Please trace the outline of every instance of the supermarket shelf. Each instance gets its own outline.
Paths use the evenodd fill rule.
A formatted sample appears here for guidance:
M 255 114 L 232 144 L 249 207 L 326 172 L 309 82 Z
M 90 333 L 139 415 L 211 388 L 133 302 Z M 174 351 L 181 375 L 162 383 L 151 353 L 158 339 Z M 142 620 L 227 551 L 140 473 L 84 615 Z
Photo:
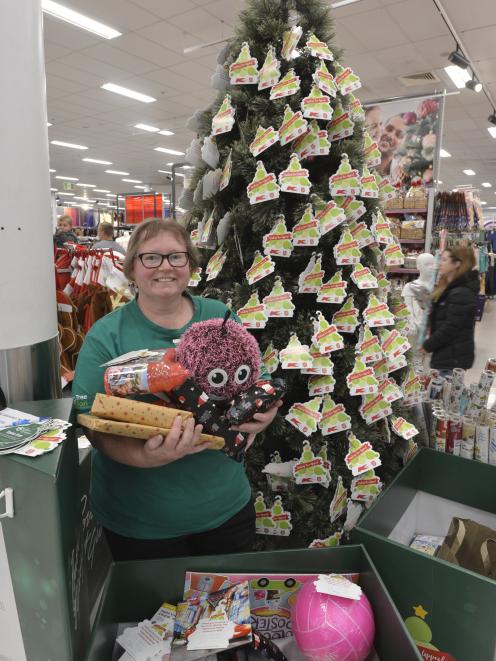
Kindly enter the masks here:
M 419 239 L 401 239 L 400 237 L 399 241 L 400 243 L 407 244 L 424 244 L 425 242 L 425 238 Z
M 387 216 L 388 215 L 399 215 L 406 214 L 423 213 L 427 214 L 427 208 L 422 208 L 418 209 L 386 209 L 384 210 Z
M 401 273 L 410 274 L 415 274 L 419 273 L 419 269 L 414 268 L 393 267 L 387 270 L 388 273 L 396 273 L 403 274 Z

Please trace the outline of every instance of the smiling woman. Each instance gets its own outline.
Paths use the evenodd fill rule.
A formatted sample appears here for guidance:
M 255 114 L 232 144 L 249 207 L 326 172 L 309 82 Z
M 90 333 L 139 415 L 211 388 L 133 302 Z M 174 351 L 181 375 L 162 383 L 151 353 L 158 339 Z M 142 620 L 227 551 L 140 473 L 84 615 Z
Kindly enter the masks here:
M 122 560 L 251 550 L 255 529 L 250 487 L 242 466 L 223 453 L 211 450 L 209 444 L 197 445 L 202 428 L 191 420 L 182 432 L 177 422 L 166 437 L 156 436 L 145 441 L 86 430 L 93 446 L 91 501 L 94 514 L 104 528 L 115 558 Z M 228 307 L 219 301 L 189 295 L 186 290 L 192 272 L 199 264 L 198 255 L 187 232 L 177 222 L 151 219 L 139 225 L 131 236 L 124 264 L 124 273 L 136 286 L 137 294 L 134 300 L 103 318 L 92 327 L 80 352 L 73 385 L 74 405 L 78 412 L 88 412 L 97 393 L 104 393 L 104 363 L 127 352 L 142 349 L 172 348 L 186 330 L 195 322 L 224 317 Z M 276 415 L 278 405 L 266 412 L 255 414 L 254 420 L 236 428 L 254 435 L 267 427 Z

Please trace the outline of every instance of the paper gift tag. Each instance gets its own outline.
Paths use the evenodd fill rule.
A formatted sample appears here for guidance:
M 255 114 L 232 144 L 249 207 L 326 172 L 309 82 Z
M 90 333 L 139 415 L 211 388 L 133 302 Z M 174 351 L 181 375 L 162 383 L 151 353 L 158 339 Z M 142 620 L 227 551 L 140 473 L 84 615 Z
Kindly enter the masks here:
M 353 238 L 350 231 L 347 228 L 342 231 L 339 242 L 334 245 L 333 252 L 337 265 L 351 265 L 359 263 L 362 255 L 358 245 L 358 241 Z
M 385 245 L 389 245 L 395 243 L 395 238 L 391 231 L 391 223 L 386 219 L 382 215 L 380 211 L 376 211 L 378 212 L 372 216 L 373 221 L 372 222 L 371 229 L 377 243 Z
M 286 105 L 282 122 L 278 130 L 279 142 L 283 146 L 303 135 L 307 133 L 309 127 L 308 123 L 300 111 L 294 112 L 289 105 Z
M 407 366 L 407 360 L 404 354 L 403 354 L 398 357 L 392 360 L 387 360 L 387 371 L 389 375 L 394 372 L 402 369 Z
M 376 278 L 373 275 L 368 267 L 364 267 L 362 264 L 358 263 L 354 267 L 350 276 L 355 285 L 360 289 L 364 290 L 367 289 L 376 289 L 378 286 Z M 394 318 L 393 321 L 394 324 Z
M 339 310 L 335 312 L 332 318 L 332 321 L 336 326 L 340 332 L 353 333 L 358 325 L 358 318 L 359 310 L 354 307 L 354 301 L 353 296 L 349 296 L 344 305 Z
M 264 165 L 261 161 L 257 161 L 257 166 L 254 178 L 247 188 L 247 194 L 251 204 L 255 204 L 276 199 L 279 197 L 280 188 L 276 181 L 276 176 L 272 173 L 268 173 L 265 169 Z
M 342 477 L 338 475 L 338 481 L 334 495 L 329 507 L 329 512 L 330 520 L 331 524 L 341 516 L 346 511 L 347 501 L 347 490 L 343 484 Z
M 391 282 L 387 278 L 386 274 L 383 272 L 379 272 L 376 276 L 378 284 L 378 288 L 379 290 L 378 294 L 380 298 L 387 298 L 387 296 L 391 290 Z M 393 312 L 396 318 L 396 315 L 393 308 Z
M 396 319 L 403 319 L 408 320 L 410 315 L 408 308 L 404 302 L 399 298 L 392 306 L 392 311 Z M 386 276 L 384 276 L 389 285 L 390 283 L 386 278 Z
M 378 362 L 373 363 L 374 374 L 379 383 L 383 381 L 383 380 L 387 379 L 388 375 L 388 361 L 386 357 L 382 357 Z
M 379 387 L 379 392 L 385 400 L 389 403 L 391 403 L 403 397 L 403 392 L 397 384 L 395 380 L 391 378 L 387 378 L 380 382 Z
M 250 297 L 245 306 L 239 309 L 237 313 L 241 320 L 243 326 L 247 328 L 258 329 L 265 328 L 268 318 L 265 310 L 265 306 L 259 302 L 258 292 L 254 292 Z
M 363 156 L 365 160 L 366 164 L 368 168 L 373 168 L 377 166 L 381 163 L 381 153 L 376 142 L 372 140 L 370 135 L 366 129 L 364 132 L 364 137 Z
M 339 531 L 324 539 L 314 539 L 311 543 L 308 548 L 334 548 L 339 546 L 341 537 L 342 537 L 342 532 Z
M 269 46 L 264 62 L 259 72 L 258 89 L 260 91 L 274 86 L 280 80 L 280 63 L 276 56 L 275 50 L 273 46 Z
M 357 222 L 366 212 L 366 208 L 362 200 L 358 200 L 351 196 L 343 197 L 339 196 L 335 198 L 335 202 L 345 211 L 346 216 L 350 222 Z
M 331 96 L 335 99 L 337 92 L 337 87 L 335 83 L 333 75 L 329 71 L 324 61 L 317 65 L 315 72 L 312 77 L 314 82 L 322 91 Z
M 369 327 L 375 327 L 394 326 L 395 321 L 393 315 L 390 311 L 386 302 L 385 301 L 381 301 L 373 294 L 369 294 L 369 300 L 367 306 L 363 312 L 363 316 L 365 321 Z
M 201 232 L 199 236 L 199 241 L 198 245 L 201 247 L 212 249 L 216 247 L 216 235 L 214 226 L 216 209 L 215 211 L 215 207 L 211 212 L 204 224 Z
M 297 485 L 308 484 L 322 484 L 328 486 L 330 481 L 330 477 L 329 470 L 325 468 L 323 458 L 315 456 L 308 441 L 304 441 L 301 455 L 297 462 L 293 467 L 293 475 Z
M 318 156 L 319 146 L 319 127 L 316 120 L 312 120 L 308 126 L 306 132 L 301 134 L 294 142 L 292 146 L 292 150 L 298 157 L 300 161 L 306 158 Z
M 312 85 L 310 94 L 301 101 L 301 108 L 305 118 L 313 119 L 330 120 L 333 114 L 333 110 L 330 104 L 331 100 L 329 96 L 325 95 L 316 85 Z
M 342 96 L 345 96 L 350 93 L 355 91 L 361 87 L 361 82 L 359 78 L 350 67 L 343 68 L 343 66 L 336 62 L 335 67 L 335 81 L 339 91 Z
M 222 616 L 215 615 L 215 612 L 210 617 L 200 618 L 193 631 L 188 637 L 187 647 L 187 651 L 205 650 L 224 649 L 228 647 L 230 640 L 234 637 L 235 627 L 235 622 L 229 620 L 225 611 Z
M 357 241 L 360 249 L 361 249 L 370 245 L 375 244 L 375 239 L 372 233 L 369 229 L 364 222 L 351 221 L 348 226 L 352 235 L 353 239 Z
M 317 151 L 316 156 L 327 156 L 330 152 L 330 146 L 331 146 L 326 129 L 318 130 L 318 140 Z
M 199 232 L 198 227 L 197 229 L 193 229 L 190 233 L 190 238 L 193 245 L 196 246 L 198 245 L 199 237 Z
M 309 179 L 309 171 L 301 166 L 296 154 L 292 154 L 288 168 L 279 174 L 279 181 L 282 192 L 306 195 L 308 195 L 312 185 Z
M 217 277 L 221 271 L 227 257 L 227 253 L 223 253 L 221 249 L 219 248 L 209 261 L 206 267 L 207 281 L 211 281 Z
M 270 93 L 270 100 L 275 100 L 296 94 L 300 89 L 300 78 L 295 73 L 294 69 L 291 68 L 284 77 L 271 88 Z
M 368 326 L 366 324 L 361 331 L 359 342 L 357 343 L 355 351 L 362 359 L 365 364 L 374 363 L 382 359 L 383 355 L 381 346 L 378 337 L 373 334 Z
M 348 104 L 348 109 L 353 120 L 363 122 L 365 121 L 365 112 L 362 105 L 360 100 L 355 97 L 353 93 L 347 94 Z
M 372 469 L 367 471 L 361 475 L 354 478 L 351 483 L 351 498 L 352 500 L 369 502 L 375 499 L 380 493 L 382 489 L 382 483 L 379 477 L 375 475 L 375 471 Z
M 404 398 L 404 402 L 405 406 L 412 406 L 421 403 L 423 400 L 423 390 L 420 377 L 416 375 L 414 370 L 410 367 L 404 380 L 401 388 Z
M 275 527 L 274 523 L 272 520 L 272 514 L 271 510 L 266 503 L 262 492 L 258 492 L 254 504 L 256 517 L 255 524 L 256 534 L 271 534 L 271 532 Z
M 232 167 L 232 149 L 230 149 L 223 169 L 219 185 L 219 191 L 221 191 L 228 186 L 231 177 Z
M 317 426 L 321 419 L 320 407 L 323 398 L 315 397 L 306 402 L 293 404 L 285 418 L 288 422 L 306 436 L 309 436 L 317 431 Z
M 392 410 L 388 402 L 384 399 L 380 393 L 374 394 L 363 396 L 362 404 L 359 409 L 361 415 L 368 425 L 385 418 L 392 414 Z
M 317 246 L 320 238 L 320 227 L 319 222 L 313 215 L 312 205 L 309 203 L 306 207 L 304 212 L 298 223 L 292 229 L 293 236 L 292 240 L 295 247 L 302 246 Z
M 327 125 L 328 138 L 330 142 L 334 142 L 352 136 L 354 131 L 354 122 L 350 116 L 350 113 L 345 109 L 343 107 L 339 99 L 336 103 L 334 110 L 333 117 Z
M 415 426 L 407 421 L 401 417 L 393 417 L 391 421 L 391 427 L 394 432 L 399 436 L 407 440 L 411 439 L 419 433 Z
M 232 224 L 232 216 L 231 212 L 226 212 L 219 222 L 216 229 L 217 239 L 218 244 L 222 245 L 226 239 L 229 233 L 230 228 Z
M 351 429 L 351 418 L 347 413 L 345 407 L 342 403 L 335 403 L 333 399 L 328 395 L 325 395 L 322 411 L 322 417 L 319 426 L 321 432 L 323 436 L 330 435 Z
M 292 232 L 288 231 L 286 225 L 284 215 L 277 216 L 275 224 L 269 233 L 263 236 L 263 240 L 264 254 L 281 257 L 290 257 L 293 250 Z
M 385 248 L 383 253 L 386 266 L 388 267 L 395 266 L 402 266 L 404 263 L 404 256 L 402 252 L 401 248 L 399 244 L 395 242 Z
M 283 37 L 283 43 L 281 51 L 281 56 L 283 59 L 290 60 L 293 58 L 293 53 L 303 33 L 303 29 L 299 26 L 292 26 L 289 30 L 284 32 Z
M 302 374 L 317 375 L 333 375 L 334 370 L 334 366 L 330 356 L 326 353 L 322 353 L 317 345 L 313 343 L 310 348 L 310 353 L 313 360 L 312 367 L 301 369 Z
M 275 372 L 279 366 L 279 355 L 277 350 L 273 346 L 272 342 L 270 342 L 263 354 L 262 357 L 263 368 L 267 373 L 271 374 Z
M 252 285 L 274 272 L 275 268 L 275 265 L 270 256 L 264 256 L 258 251 L 256 250 L 252 264 L 246 273 L 246 277 L 248 284 Z
M 357 357 L 352 372 L 346 376 L 346 382 L 351 396 L 371 394 L 377 394 L 379 385 L 374 373 L 374 369 L 371 367 L 367 367 L 360 357 Z
M 336 326 L 328 323 L 321 311 L 317 311 L 316 316 L 313 322 L 313 331 L 312 341 L 319 351 L 321 353 L 326 354 L 344 348 L 344 342 L 342 337 L 339 333 Z
M 251 56 L 249 45 L 247 42 L 243 42 L 241 51 L 236 60 L 230 65 L 229 69 L 230 81 L 231 85 L 252 84 L 257 84 L 259 76 L 257 59 Z
M 299 275 L 298 282 L 298 289 L 299 293 L 316 294 L 322 285 L 325 274 L 321 267 L 322 255 L 320 254 L 313 253 L 304 271 Z
M 396 192 L 389 179 L 387 176 L 381 177 L 376 171 L 375 176 L 378 187 L 379 193 L 379 197 L 382 203 L 384 203 L 393 199 L 396 197 Z
M 326 374 L 328 375 L 314 375 L 309 378 L 308 383 L 309 396 L 330 394 L 334 392 L 335 385 L 336 381 L 332 375 Z
M 249 149 L 253 156 L 256 157 L 274 144 L 279 141 L 279 136 L 272 126 L 265 128 L 259 125 L 254 139 L 250 145 Z
M 357 502 L 354 502 L 350 499 L 348 499 L 346 518 L 343 527 L 344 531 L 349 532 L 355 527 L 363 512 L 363 508 L 361 504 Z
M 231 104 L 231 97 L 227 93 L 218 111 L 214 116 L 212 120 L 212 135 L 217 135 L 231 131 L 234 125 L 235 119 L 235 110 Z
M 188 287 L 196 287 L 201 282 L 202 276 L 202 267 L 198 267 L 194 269 L 194 270 L 191 274 L 191 275 L 190 279 L 188 283 Z
M 291 336 L 287 346 L 279 352 L 279 357 L 282 369 L 297 369 L 299 370 L 311 367 L 313 363 L 313 359 L 309 351 L 308 345 L 302 345 L 297 335 L 294 332 Z
M 401 335 L 395 328 L 389 331 L 385 331 L 381 334 L 382 348 L 383 351 L 388 360 L 393 361 L 410 349 L 411 346 L 407 338 Z
M 289 536 L 292 530 L 291 517 L 291 513 L 283 509 L 281 496 L 277 495 L 275 498 L 271 511 L 271 517 L 274 527 L 269 534 L 280 536 Z
M 217 167 L 220 157 L 218 149 L 214 137 L 208 136 L 204 138 L 204 139 L 201 151 L 202 160 L 213 169 Z
M 326 42 L 320 41 L 312 32 L 308 37 L 308 39 L 305 45 L 309 52 L 311 56 L 324 60 L 333 61 L 334 59 L 332 52 L 329 48 Z
M 317 212 L 316 217 L 319 223 L 320 231 L 321 235 L 324 235 L 337 227 L 341 224 L 346 221 L 346 216 L 344 211 L 341 207 L 337 205 L 335 201 L 331 200 L 326 203 L 324 207 Z
M 345 463 L 354 476 L 360 475 L 371 469 L 376 468 L 381 465 L 380 455 L 374 450 L 369 442 L 361 442 L 352 431 L 348 434 L 349 446 L 349 451 L 345 458 Z
M 272 290 L 263 300 L 263 304 L 265 305 L 265 310 L 269 318 L 274 317 L 293 317 L 295 308 L 295 306 L 292 302 L 292 293 L 285 291 L 280 277 L 276 276 Z
M 361 190 L 358 170 L 352 168 L 349 161 L 347 153 L 343 153 L 341 156 L 341 163 L 336 173 L 329 178 L 329 188 L 332 196 L 350 196 L 359 195 Z
M 323 303 L 340 304 L 346 299 L 347 282 L 342 279 L 342 271 L 338 270 L 328 281 L 322 284 L 318 292 L 317 298 L 317 302 Z
M 371 174 L 367 166 L 368 165 L 364 165 L 360 182 L 361 190 L 360 194 L 362 198 L 379 198 L 379 191 L 375 176 L 374 174 Z

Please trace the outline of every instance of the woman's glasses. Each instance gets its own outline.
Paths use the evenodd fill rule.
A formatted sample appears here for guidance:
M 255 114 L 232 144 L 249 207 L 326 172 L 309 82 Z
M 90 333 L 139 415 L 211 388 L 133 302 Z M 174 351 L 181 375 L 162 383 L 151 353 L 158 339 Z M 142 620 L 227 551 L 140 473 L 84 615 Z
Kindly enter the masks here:
M 166 259 L 171 267 L 185 267 L 189 261 L 189 252 L 173 252 L 168 254 L 154 253 L 142 253 L 137 255 L 142 264 L 146 268 L 151 269 L 160 267 L 165 259 Z

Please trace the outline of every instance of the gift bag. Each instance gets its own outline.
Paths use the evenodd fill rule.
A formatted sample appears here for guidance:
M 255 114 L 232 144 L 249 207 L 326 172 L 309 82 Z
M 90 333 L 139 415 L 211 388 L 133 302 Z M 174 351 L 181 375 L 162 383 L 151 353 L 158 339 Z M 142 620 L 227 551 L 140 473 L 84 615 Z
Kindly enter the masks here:
M 437 557 L 490 578 L 496 579 L 496 531 L 469 519 L 462 519 L 453 517 L 448 533 L 438 553 Z

